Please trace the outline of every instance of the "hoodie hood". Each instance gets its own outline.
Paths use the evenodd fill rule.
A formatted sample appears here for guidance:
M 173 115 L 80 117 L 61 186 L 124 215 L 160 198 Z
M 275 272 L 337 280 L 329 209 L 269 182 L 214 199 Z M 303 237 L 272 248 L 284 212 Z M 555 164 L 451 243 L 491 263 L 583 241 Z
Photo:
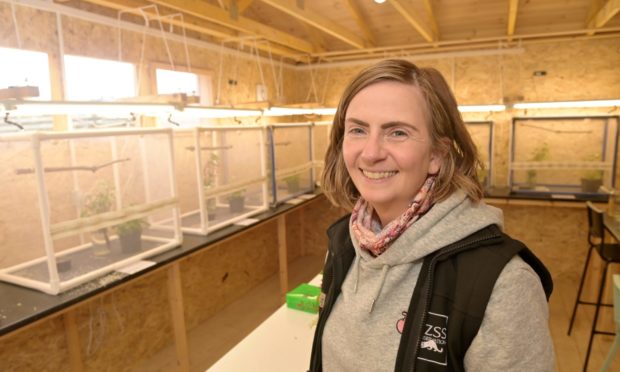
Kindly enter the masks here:
M 398 237 L 384 253 L 377 257 L 372 256 L 369 252 L 360 248 L 359 243 L 350 229 L 350 235 L 356 254 L 353 265 L 353 293 L 357 293 L 359 287 L 363 284 L 371 285 L 368 311 L 372 312 L 375 304 L 382 292 L 385 282 L 388 278 L 388 272 L 393 266 L 417 264 L 414 270 L 417 274 L 421 265 L 421 260 L 426 256 L 442 248 L 458 241 L 490 225 L 496 224 L 501 228 L 503 224 L 503 215 L 500 209 L 481 203 L 472 203 L 463 191 L 459 190 L 443 201 L 436 204 L 423 216 Z M 372 283 L 361 283 L 364 276 L 361 271 L 371 272 L 378 271 L 370 277 L 379 276 L 378 280 L 371 280 Z
M 500 209 L 481 203 L 473 203 L 462 190 L 458 190 L 445 200 L 432 206 L 430 210 L 397 238 L 387 250 L 380 256 L 374 257 L 366 251 L 360 249 L 358 241 L 351 232 L 351 238 L 356 251 L 356 260 L 369 268 L 381 269 L 384 265 L 391 266 L 413 262 L 423 258 L 433 252 L 462 239 L 490 225 L 496 224 L 502 228 L 503 224 L 503 215 Z

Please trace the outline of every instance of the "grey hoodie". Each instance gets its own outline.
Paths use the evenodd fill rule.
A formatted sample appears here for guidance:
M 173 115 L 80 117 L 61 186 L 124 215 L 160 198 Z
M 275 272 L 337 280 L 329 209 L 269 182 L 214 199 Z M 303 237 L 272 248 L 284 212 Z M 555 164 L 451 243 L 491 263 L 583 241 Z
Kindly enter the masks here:
M 357 240 L 351 235 L 356 254 L 355 259 L 342 286 L 342 292 L 336 301 L 325 326 L 322 342 L 323 370 L 327 372 L 364 371 L 393 371 L 407 309 L 425 256 L 450 244 L 458 241 L 491 224 L 502 226 L 502 214 L 500 210 L 482 203 L 472 204 L 463 192 L 458 191 L 446 200 L 435 205 L 406 231 L 380 257 L 374 257 L 366 251 L 360 249 Z M 465 357 L 465 368 L 469 371 L 554 371 L 554 352 L 548 325 L 548 309 L 545 295 L 537 274 L 517 256 L 506 265 L 495 284 L 482 324 Z

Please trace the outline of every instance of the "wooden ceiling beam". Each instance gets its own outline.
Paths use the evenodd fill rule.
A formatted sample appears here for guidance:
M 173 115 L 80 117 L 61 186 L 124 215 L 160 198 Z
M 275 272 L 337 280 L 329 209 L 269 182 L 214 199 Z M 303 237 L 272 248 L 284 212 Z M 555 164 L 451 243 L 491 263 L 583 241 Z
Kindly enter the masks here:
M 433 33 L 435 37 L 436 41 L 439 40 L 440 35 L 432 4 L 430 0 L 424 0 L 424 5 L 427 12 L 428 16 L 432 29 Z
M 281 44 L 291 49 L 306 53 L 312 53 L 314 49 L 311 43 L 291 35 L 285 32 L 269 27 L 250 19 L 239 16 L 236 20 L 230 18 L 229 12 L 218 7 L 211 5 L 199 0 L 151 0 L 152 3 L 171 8 L 183 13 L 237 30 L 251 35 L 260 37 L 275 43 Z
M 511 40 L 515 32 L 516 23 L 518 7 L 518 0 L 510 0 L 509 3 L 508 21 L 507 30 L 507 36 L 509 37 L 509 41 Z
M 305 28 L 309 38 L 312 42 L 318 52 L 319 53 L 325 52 L 326 51 L 325 46 L 325 42 L 322 36 L 323 34 L 317 29 L 306 23 L 302 23 L 302 26 Z
M 237 5 L 239 13 L 242 13 L 252 4 L 253 0 L 237 0 Z
M 194 24 L 186 19 L 184 22 L 177 18 L 171 18 L 163 15 L 158 18 L 157 15 L 146 10 L 150 20 L 160 20 L 164 23 L 173 25 L 180 28 L 184 27 L 187 30 L 191 30 L 206 35 L 212 36 L 219 39 L 228 40 L 240 37 L 237 32 L 227 29 L 219 30 Z M 137 15 L 142 14 L 136 9 L 146 4 L 130 0 L 86 0 L 87 2 L 112 9 L 119 11 L 121 10 L 130 12 Z M 266 45 L 263 43 L 257 43 L 256 47 L 261 50 L 276 55 L 299 60 L 296 50 L 276 45 Z
M 426 41 L 431 42 L 436 41 L 436 35 L 434 35 L 432 31 L 427 30 L 418 19 L 415 15 L 415 12 L 409 3 L 403 0 L 389 0 L 390 4 L 395 7 L 395 8 L 423 37 Z
M 362 13 L 356 0 L 346 0 L 346 3 L 351 11 L 356 22 L 361 31 L 363 32 L 368 46 L 372 47 L 376 45 L 376 39 L 368 26 L 368 22 Z
M 620 0 L 608 0 L 592 18 L 588 24 L 588 28 L 601 28 L 612 18 L 620 11 Z
M 217 29 L 199 26 L 187 21 L 183 22 L 181 19 L 168 17 L 165 15 L 158 16 L 147 8 L 144 12 L 149 15 L 149 19 L 172 25 L 201 33 L 207 35 L 223 39 L 233 38 L 238 36 L 237 32 L 227 29 Z M 141 2 L 129 0 L 86 0 L 87 2 L 118 11 L 123 11 L 137 15 L 142 16 L 141 12 L 137 9 L 144 6 L 149 5 Z
M 307 23 L 336 38 L 356 48 L 361 49 L 366 46 L 364 40 L 345 28 L 334 22 L 330 21 L 323 16 L 315 12 L 297 7 L 296 2 L 288 0 L 260 0 L 263 2 L 303 22 Z

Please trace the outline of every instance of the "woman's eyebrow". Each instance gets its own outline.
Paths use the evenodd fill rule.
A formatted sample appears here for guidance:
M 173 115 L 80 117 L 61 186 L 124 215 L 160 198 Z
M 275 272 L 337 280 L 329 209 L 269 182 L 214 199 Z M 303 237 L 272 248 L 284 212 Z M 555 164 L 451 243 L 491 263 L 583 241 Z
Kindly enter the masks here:
M 407 122 L 399 121 L 391 121 L 381 125 L 382 130 L 383 129 L 388 129 L 393 127 L 404 126 L 409 128 L 414 131 L 419 132 L 419 131 L 418 127 L 414 125 Z
M 360 119 L 354 118 L 346 118 L 345 122 L 351 122 L 351 123 L 366 127 L 370 126 L 369 125 L 368 123 Z
M 414 125 L 407 122 L 395 120 L 396 121 L 391 121 L 381 124 L 381 129 L 389 129 L 394 127 L 403 126 L 407 127 L 416 132 L 420 131 L 418 127 Z M 350 117 L 345 120 L 345 122 L 349 122 L 363 127 L 369 127 L 370 125 L 366 122 L 358 118 Z

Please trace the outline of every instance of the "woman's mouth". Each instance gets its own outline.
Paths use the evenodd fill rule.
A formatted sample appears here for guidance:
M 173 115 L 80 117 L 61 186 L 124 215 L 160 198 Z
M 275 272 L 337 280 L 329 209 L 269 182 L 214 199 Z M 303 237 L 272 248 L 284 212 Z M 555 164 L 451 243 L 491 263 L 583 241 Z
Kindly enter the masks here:
M 393 176 L 397 174 L 399 172 L 395 171 L 372 171 L 361 169 L 360 169 L 364 176 L 370 179 L 377 180 L 388 178 Z

